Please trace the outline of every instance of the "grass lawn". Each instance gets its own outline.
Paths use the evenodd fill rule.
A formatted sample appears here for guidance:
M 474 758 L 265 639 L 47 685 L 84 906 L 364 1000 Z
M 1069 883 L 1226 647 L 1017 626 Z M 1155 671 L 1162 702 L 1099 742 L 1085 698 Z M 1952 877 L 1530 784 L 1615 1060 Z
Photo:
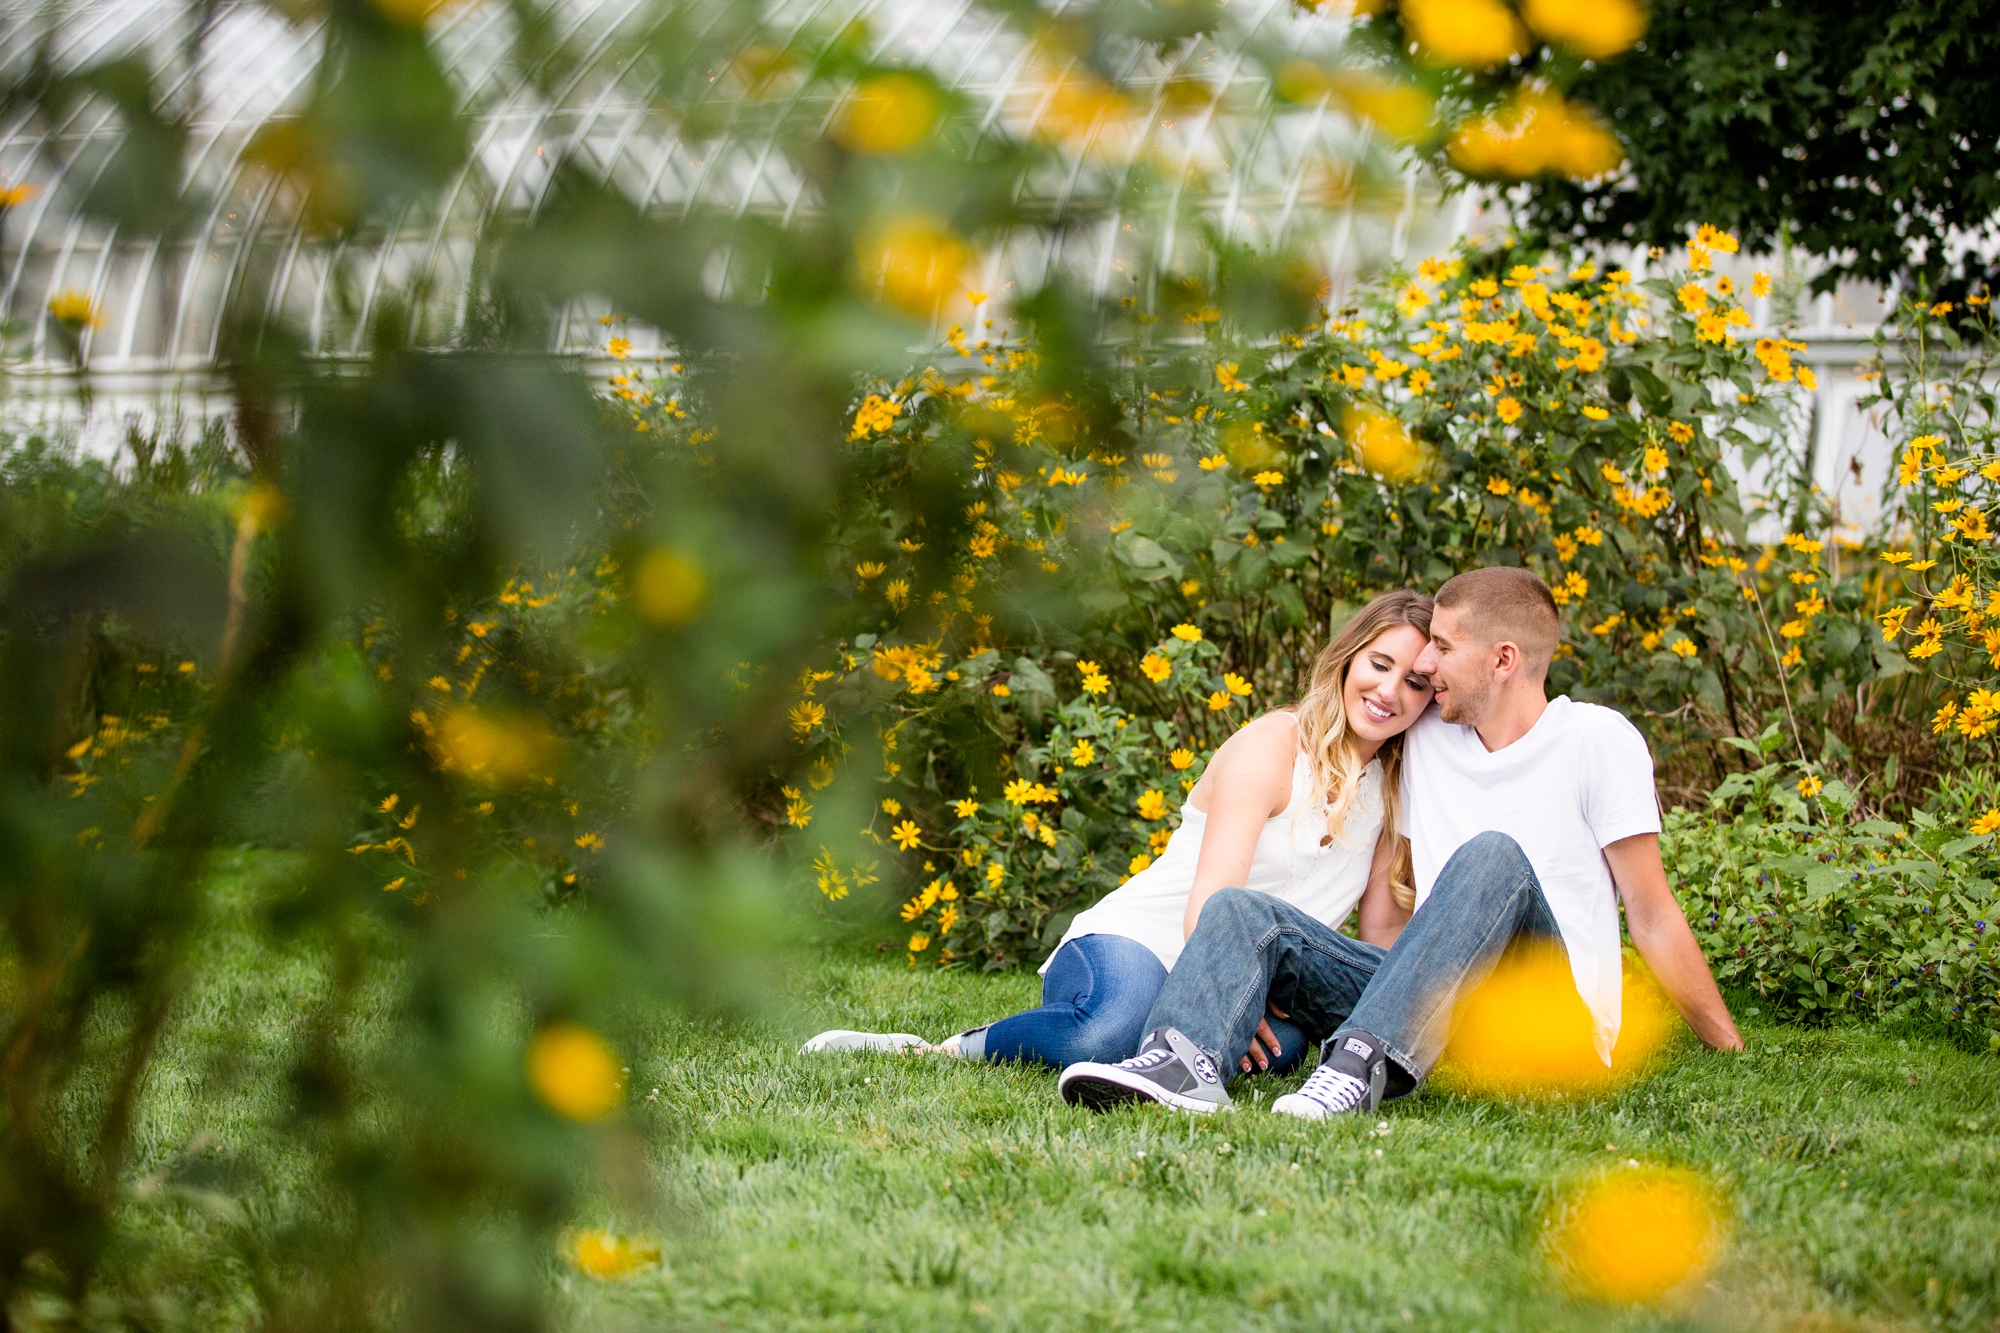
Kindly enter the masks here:
M 633 1115 L 667 1206 L 648 1218 L 603 1202 L 581 1222 L 659 1233 L 667 1250 L 662 1269 L 612 1284 L 554 1267 L 564 1318 L 576 1329 L 1272 1328 L 1522 1330 L 1617 1327 L 2000 1328 L 2000 1071 L 1992 1058 L 1913 1031 L 1799 1029 L 1746 1020 L 1747 1055 L 1713 1055 L 1684 1036 L 1656 1077 L 1597 1100 L 1507 1104 L 1426 1091 L 1369 1119 L 1317 1126 L 1269 1115 L 1270 1099 L 1302 1080 L 1240 1080 L 1237 1113 L 1198 1119 L 1138 1108 L 1101 1116 L 1063 1106 L 1048 1072 L 922 1057 L 797 1055 L 798 1041 L 824 1027 L 894 1028 L 936 1037 L 1030 1004 L 1039 993 L 1036 977 L 941 974 L 838 940 L 802 952 L 767 1015 L 734 1031 L 663 1014 L 651 1047 L 633 1059 Z M 1710 1173 L 1728 1191 L 1735 1237 L 1717 1270 L 1665 1308 L 1618 1312 L 1561 1295 L 1538 1255 L 1540 1213 L 1562 1184 L 1624 1160 L 1681 1164 Z M 280 1055 L 278 1010 L 289 976 L 230 952 L 249 937 L 221 931 L 154 1078 L 142 1137 L 156 1155 L 205 1131 L 282 1172 L 283 1147 L 263 1126 L 255 1070 Z M 223 1042 L 235 1064 L 228 1095 L 200 1090 Z

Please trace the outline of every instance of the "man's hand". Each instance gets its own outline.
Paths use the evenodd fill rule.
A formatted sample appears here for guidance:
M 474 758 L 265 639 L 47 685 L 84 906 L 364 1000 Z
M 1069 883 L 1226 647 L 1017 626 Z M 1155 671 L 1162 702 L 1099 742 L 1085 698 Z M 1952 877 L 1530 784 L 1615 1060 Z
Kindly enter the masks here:
M 1241 1071 L 1247 1073 L 1251 1071 L 1253 1062 L 1259 1071 L 1269 1070 L 1271 1059 L 1277 1058 L 1281 1053 L 1281 1045 L 1271 1030 L 1267 1019 L 1260 1021 L 1256 1033 L 1251 1040 L 1248 1054 L 1239 1062 Z M 1267 999 L 1267 1011 L 1271 1015 L 1285 1020 L 1289 1015 L 1279 1009 Z
M 1715 1049 L 1742 1050 L 1743 1042 L 1682 911 L 1667 882 L 1656 833 L 1623 838 L 1603 849 L 1625 909 L 1627 926 L 1636 947 L 1679 1012 L 1705 1044 Z

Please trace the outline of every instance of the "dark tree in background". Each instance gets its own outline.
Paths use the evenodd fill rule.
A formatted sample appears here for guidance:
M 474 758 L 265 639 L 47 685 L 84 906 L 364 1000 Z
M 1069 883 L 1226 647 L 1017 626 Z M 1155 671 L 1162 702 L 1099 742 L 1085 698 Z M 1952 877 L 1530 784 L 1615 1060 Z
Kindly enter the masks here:
M 1752 249 L 1773 245 L 1785 232 L 1800 249 L 1831 259 L 1815 284 L 1825 290 L 1842 277 L 1927 283 L 1938 296 L 1979 287 L 1996 277 L 1994 254 L 1951 243 L 1955 233 L 1981 233 L 2000 211 L 2000 4 L 1971 0 L 1908 0 L 1887 4 L 1834 0 L 1772 4 L 1696 0 L 1653 5 L 1643 43 L 1613 60 L 1592 64 L 1545 51 L 1534 57 L 1576 98 L 1602 110 L 1630 157 L 1628 169 L 1588 184 L 1545 174 L 1524 187 L 1523 223 L 1542 236 L 1665 245 L 1681 242 L 1692 219 L 1731 229 Z

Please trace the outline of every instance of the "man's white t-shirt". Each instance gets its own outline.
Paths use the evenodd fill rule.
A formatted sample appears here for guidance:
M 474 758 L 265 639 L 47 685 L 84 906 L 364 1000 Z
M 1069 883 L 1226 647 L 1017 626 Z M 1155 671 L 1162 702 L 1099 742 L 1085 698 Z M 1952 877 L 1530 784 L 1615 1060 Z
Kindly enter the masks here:
M 1402 819 L 1411 844 L 1417 902 L 1422 905 L 1452 854 L 1480 832 L 1497 831 L 1513 838 L 1528 857 L 1561 932 L 1578 991 L 1593 1015 L 1597 1050 L 1607 1063 L 1620 1027 L 1622 974 L 1620 923 L 1614 884 L 1602 849 L 1613 842 L 1662 829 L 1646 741 L 1628 719 L 1611 708 L 1555 697 L 1528 733 L 1499 751 L 1489 752 L 1473 727 L 1445 722 L 1434 706 L 1410 730 L 1404 746 Z

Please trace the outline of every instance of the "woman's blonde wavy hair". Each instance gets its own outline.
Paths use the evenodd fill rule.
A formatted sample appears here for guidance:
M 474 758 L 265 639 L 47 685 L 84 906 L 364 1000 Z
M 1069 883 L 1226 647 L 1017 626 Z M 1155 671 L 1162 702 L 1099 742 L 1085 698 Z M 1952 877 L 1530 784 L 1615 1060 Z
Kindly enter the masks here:
M 1432 598 L 1400 589 L 1377 596 L 1348 621 L 1316 658 L 1307 691 L 1294 707 L 1301 750 L 1307 756 L 1314 804 L 1325 804 L 1328 837 L 1338 838 L 1357 794 L 1365 766 L 1356 752 L 1344 705 L 1344 688 L 1353 659 L 1384 632 L 1399 626 L 1410 626 L 1428 638 L 1431 622 Z M 1400 770 L 1403 754 L 1403 735 L 1399 734 L 1379 748 L 1386 829 L 1395 830 L 1400 824 Z M 1408 839 L 1398 835 L 1391 873 L 1392 896 L 1403 910 L 1414 910 L 1415 897 Z

